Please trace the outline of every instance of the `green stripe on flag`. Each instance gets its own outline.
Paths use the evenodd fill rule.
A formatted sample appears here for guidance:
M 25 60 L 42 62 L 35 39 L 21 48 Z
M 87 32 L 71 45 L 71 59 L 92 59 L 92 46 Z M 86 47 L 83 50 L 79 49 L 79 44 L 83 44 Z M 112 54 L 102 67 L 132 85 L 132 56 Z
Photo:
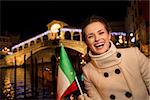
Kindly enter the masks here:
M 66 52 L 63 45 L 61 45 L 60 58 L 60 67 L 65 74 L 71 84 L 75 79 L 76 73 L 75 72 L 70 61 Z

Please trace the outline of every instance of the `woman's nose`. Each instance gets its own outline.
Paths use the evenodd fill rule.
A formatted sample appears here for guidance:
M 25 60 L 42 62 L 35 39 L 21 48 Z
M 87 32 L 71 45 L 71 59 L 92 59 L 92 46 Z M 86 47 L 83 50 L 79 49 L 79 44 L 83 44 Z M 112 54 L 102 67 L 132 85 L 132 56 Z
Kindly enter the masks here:
M 98 41 L 100 38 L 98 35 L 95 35 L 95 41 Z

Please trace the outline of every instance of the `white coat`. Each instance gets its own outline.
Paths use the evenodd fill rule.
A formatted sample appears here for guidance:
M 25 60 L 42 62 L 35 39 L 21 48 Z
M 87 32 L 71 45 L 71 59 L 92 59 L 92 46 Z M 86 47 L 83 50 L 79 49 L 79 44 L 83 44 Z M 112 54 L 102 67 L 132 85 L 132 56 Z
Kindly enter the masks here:
M 138 48 L 134 47 L 130 48 L 117 49 L 111 41 L 111 46 L 109 50 L 105 53 L 100 55 L 92 55 L 90 51 L 89 54 L 90 58 L 91 56 L 92 61 L 87 64 L 82 68 L 83 70 L 85 88 L 87 91 L 88 96 L 93 100 L 150 100 L 149 98 L 150 84 L 150 60 L 139 51 Z

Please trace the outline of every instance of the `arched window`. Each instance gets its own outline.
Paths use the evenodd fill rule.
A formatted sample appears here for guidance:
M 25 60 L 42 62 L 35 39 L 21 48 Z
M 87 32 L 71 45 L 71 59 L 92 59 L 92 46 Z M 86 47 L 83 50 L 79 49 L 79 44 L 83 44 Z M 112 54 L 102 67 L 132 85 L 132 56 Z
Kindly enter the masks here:
M 30 44 L 30 46 L 33 46 L 34 45 L 34 41 L 31 41 Z
M 13 51 L 13 53 L 17 52 L 17 48 L 16 47 Z
M 71 34 L 68 30 L 66 33 L 65 31 L 65 39 L 71 40 Z
M 24 47 L 25 48 L 29 47 L 28 46 L 27 42 Z
M 40 43 L 41 42 L 41 38 L 38 38 L 36 41 L 36 43 Z
M 48 40 L 48 36 L 46 35 L 43 36 L 43 41 L 47 41 Z
M 80 41 L 80 36 L 79 32 L 74 32 L 73 39 L 74 40 Z
M 20 46 L 19 49 L 19 51 L 22 50 L 22 46 Z

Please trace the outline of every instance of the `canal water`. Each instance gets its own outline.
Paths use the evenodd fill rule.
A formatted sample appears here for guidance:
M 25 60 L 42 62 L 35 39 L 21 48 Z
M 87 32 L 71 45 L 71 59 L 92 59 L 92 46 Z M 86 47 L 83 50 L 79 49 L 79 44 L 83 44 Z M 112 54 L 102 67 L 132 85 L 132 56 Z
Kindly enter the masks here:
M 36 80 L 30 80 L 34 78 L 31 77 L 31 72 L 29 67 L 26 67 L 26 79 L 25 81 L 24 74 L 24 68 L 22 67 L 17 67 L 16 70 L 16 78 L 15 75 L 15 68 L 13 67 L 6 67 L 4 68 L 0 68 L 0 100 L 14 100 L 14 98 L 18 99 L 20 100 L 21 98 L 27 100 L 32 100 L 34 94 L 34 98 L 38 99 L 49 100 L 54 100 L 53 93 L 51 90 L 51 86 L 52 82 L 48 80 L 44 80 L 44 82 L 41 77 L 38 77 L 38 81 L 37 85 L 36 83 L 32 84 L 34 83 L 32 82 Z M 26 89 L 25 93 L 24 91 L 24 86 Z M 15 81 L 16 79 L 16 83 L 15 85 Z M 26 84 L 24 84 L 25 82 L 26 80 Z
M 0 78 L 1 86 L 0 84 L 1 92 L 0 90 L 1 96 L 1 98 L 12 99 L 14 98 L 15 88 L 14 90 L 15 82 L 15 68 L 1 68 L 0 71 Z M 16 95 L 18 98 L 22 98 L 24 97 L 23 92 L 24 94 L 24 69 L 25 68 L 20 67 L 16 68 Z M 27 91 L 31 91 L 31 86 L 29 70 L 26 70 L 26 89 Z

